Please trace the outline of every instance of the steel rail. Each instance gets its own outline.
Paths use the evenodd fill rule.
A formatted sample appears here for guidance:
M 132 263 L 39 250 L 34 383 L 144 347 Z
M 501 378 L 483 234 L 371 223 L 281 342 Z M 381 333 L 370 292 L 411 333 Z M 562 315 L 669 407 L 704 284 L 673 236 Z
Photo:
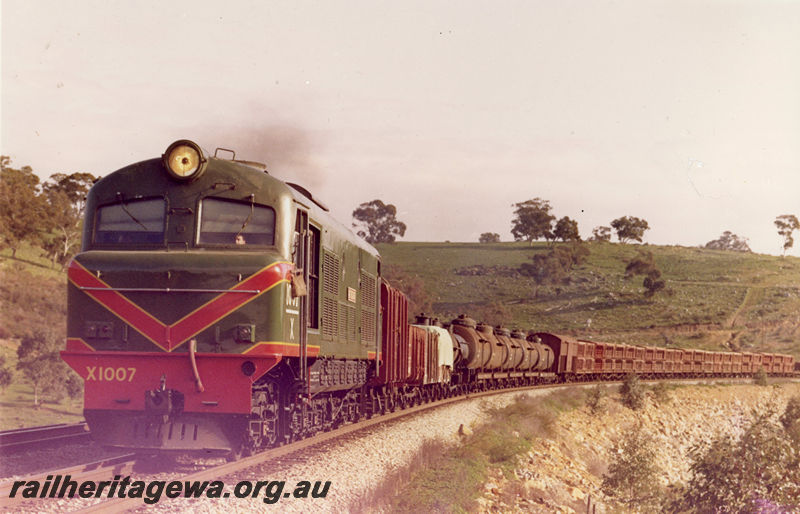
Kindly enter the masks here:
M 44 500 L 40 498 L 21 498 L 21 492 L 17 491 L 14 498 L 9 497 L 15 482 L 23 481 L 28 482 L 35 481 L 41 484 L 57 475 L 64 477 L 69 475 L 71 480 L 80 483 L 86 481 L 97 481 L 120 475 L 128 474 L 133 470 L 136 454 L 126 454 L 61 469 L 17 478 L 0 483 L 0 511 L 7 511 L 26 502 Z
M 78 440 L 88 439 L 90 435 L 86 422 L 78 422 L 80 423 L 51 425 L 35 427 L 15 429 L 0 432 L 0 452 L 6 452 L 19 450 L 33 446 L 65 442 L 71 439 Z

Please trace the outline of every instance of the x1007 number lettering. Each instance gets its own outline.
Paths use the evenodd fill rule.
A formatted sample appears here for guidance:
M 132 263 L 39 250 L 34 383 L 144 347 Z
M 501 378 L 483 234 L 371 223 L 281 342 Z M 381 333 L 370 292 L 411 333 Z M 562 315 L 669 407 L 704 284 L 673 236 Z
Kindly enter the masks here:
M 133 379 L 136 372 L 136 368 L 130 367 L 126 368 L 122 367 L 112 368 L 114 367 L 92 366 L 86 366 L 87 374 L 86 381 L 105 381 L 110 382 L 114 381 L 123 382 L 132 382 Z

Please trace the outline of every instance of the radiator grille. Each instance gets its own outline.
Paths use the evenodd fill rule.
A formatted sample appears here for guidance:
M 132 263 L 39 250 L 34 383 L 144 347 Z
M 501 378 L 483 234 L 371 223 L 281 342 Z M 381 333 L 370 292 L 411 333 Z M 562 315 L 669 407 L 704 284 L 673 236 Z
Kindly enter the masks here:
M 340 260 L 336 255 L 327 251 L 323 251 L 322 280 L 322 323 L 321 332 L 323 339 L 331 340 L 340 337 L 339 331 L 342 323 L 338 310 L 339 282 L 340 278 Z
M 377 283 L 376 278 L 362 270 L 360 274 L 361 308 L 361 343 L 365 345 L 374 345 L 377 339 L 376 322 L 377 294 Z
M 326 297 L 323 299 L 322 314 L 322 324 L 321 331 L 323 338 L 332 339 L 338 335 L 337 300 L 334 298 Z
M 362 331 L 361 335 L 362 339 L 362 343 L 366 344 L 371 343 L 375 343 L 376 339 L 376 332 L 375 313 L 366 309 L 362 309 L 362 318 L 361 323 L 362 327 Z
M 363 271 L 362 271 L 360 276 L 361 282 L 360 289 L 361 287 L 361 293 L 362 307 L 366 309 L 370 309 L 374 310 L 376 306 L 376 279 Z
M 343 303 L 339 303 L 338 308 L 339 315 L 338 334 L 340 341 L 351 343 L 357 342 L 356 317 L 356 309 L 352 306 L 347 305 Z
M 352 306 L 347 306 L 347 339 L 349 343 L 355 343 L 358 341 L 357 337 L 356 308 Z
M 326 251 L 324 254 L 323 267 L 323 284 L 324 292 L 338 297 L 339 293 L 340 263 L 339 258 L 335 255 Z

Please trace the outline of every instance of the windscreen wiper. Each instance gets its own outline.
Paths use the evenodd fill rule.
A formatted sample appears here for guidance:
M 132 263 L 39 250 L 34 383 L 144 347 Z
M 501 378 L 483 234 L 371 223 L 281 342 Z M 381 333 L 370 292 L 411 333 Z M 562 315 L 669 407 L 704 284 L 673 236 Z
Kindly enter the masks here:
M 146 231 L 149 229 L 135 217 L 128 209 L 124 198 L 121 192 L 117 192 L 117 197 L 120 201 L 120 204 L 123 210 L 129 217 Z
M 250 197 L 251 204 L 250 205 L 250 211 L 240 230 L 236 234 L 235 238 L 238 238 L 242 233 L 251 220 L 254 213 L 254 194 L 251 194 Z

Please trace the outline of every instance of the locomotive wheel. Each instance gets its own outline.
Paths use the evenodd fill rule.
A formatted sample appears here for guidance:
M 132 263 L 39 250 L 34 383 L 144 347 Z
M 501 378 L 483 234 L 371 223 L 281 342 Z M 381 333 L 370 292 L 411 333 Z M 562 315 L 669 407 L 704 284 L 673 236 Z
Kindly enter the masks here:
M 239 460 L 244 457 L 250 456 L 253 453 L 249 446 L 249 441 L 241 444 L 235 449 L 229 451 L 225 456 L 226 462 L 234 462 Z
M 276 400 L 277 396 L 274 393 L 275 387 L 275 383 L 269 383 L 267 390 L 255 391 L 253 395 L 251 414 L 251 424 L 248 428 L 248 437 L 246 442 L 243 446 L 242 453 L 249 454 L 263 447 L 271 447 L 275 445 L 278 439 L 278 433 L 280 425 L 278 416 L 280 412 L 279 406 Z

